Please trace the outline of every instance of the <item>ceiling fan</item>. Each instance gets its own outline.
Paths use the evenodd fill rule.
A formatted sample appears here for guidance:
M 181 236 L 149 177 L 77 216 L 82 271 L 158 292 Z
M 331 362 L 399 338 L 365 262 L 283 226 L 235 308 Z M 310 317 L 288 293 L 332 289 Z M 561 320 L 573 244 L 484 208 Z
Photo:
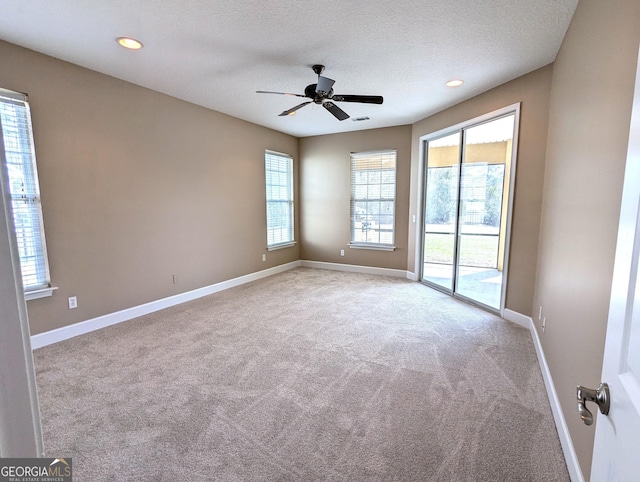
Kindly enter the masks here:
M 300 94 L 266 91 L 256 91 L 256 93 L 276 94 L 293 96 L 312 99 L 282 112 L 279 116 L 286 116 L 294 114 L 299 109 L 309 104 L 313 103 L 321 105 L 337 118 L 341 121 L 349 118 L 349 115 L 333 102 L 350 102 L 374 104 L 383 104 L 383 96 L 357 95 L 335 95 L 332 87 L 335 81 L 321 75 L 325 67 L 322 65 L 313 65 L 312 69 L 318 75 L 318 79 L 317 83 L 308 85 L 304 91 L 304 95 Z

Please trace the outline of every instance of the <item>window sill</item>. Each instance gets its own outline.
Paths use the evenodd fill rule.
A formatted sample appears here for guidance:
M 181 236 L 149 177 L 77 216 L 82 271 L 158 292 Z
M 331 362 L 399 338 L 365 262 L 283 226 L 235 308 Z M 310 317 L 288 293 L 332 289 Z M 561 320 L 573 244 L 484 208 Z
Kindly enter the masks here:
M 289 242 L 270 246 L 267 247 L 267 251 L 272 251 L 291 247 L 295 246 L 297 243 L 296 241 L 291 241 L 293 242 Z
M 52 296 L 54 290 L 58 290 L 58 287 L 48 287 L 40 289 L 29 291 L 25 291 L 24 295 L 26 301 Z
M 395 251 L 396 247 L 394 246 L 387 245 L 365 244 L 348 244 L 349 248 L 356 249 L 363 249 L 383 251 Z

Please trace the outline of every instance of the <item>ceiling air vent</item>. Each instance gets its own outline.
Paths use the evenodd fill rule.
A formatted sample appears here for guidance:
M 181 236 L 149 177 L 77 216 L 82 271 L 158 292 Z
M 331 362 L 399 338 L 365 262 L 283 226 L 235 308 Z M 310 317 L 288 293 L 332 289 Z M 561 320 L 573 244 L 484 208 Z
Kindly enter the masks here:
M 370 120 L 370 118 L 366 116 L 364 117 L 352 118 L 352 121 L 357 122 L 366 121 Z

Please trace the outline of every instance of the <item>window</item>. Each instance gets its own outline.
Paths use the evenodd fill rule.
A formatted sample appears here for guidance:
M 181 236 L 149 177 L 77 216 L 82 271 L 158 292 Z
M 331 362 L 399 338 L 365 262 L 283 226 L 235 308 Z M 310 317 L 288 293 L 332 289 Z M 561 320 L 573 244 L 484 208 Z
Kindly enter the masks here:
M 275 249 L 294 245 L 294 198 L 293 175 L 293 160 L 291 156 L 271 151 L 265 151 L 266 206 L 267 210 L 267 249 Z
M 361 246 L 366 247 L 393 248 L 394 240 L 396 177 L 396 150 L 351 154 L 351 245 L 355 247 Z
M 10 193 L 24 290 L 27 300 L 51 295 L 50 280 L 44 233 L 38 180 L 29 106 L 25 95 L 0 89 L 0 135 L 3 141 L 0 151 L 0 155 L 4 154 L 7 166 Z

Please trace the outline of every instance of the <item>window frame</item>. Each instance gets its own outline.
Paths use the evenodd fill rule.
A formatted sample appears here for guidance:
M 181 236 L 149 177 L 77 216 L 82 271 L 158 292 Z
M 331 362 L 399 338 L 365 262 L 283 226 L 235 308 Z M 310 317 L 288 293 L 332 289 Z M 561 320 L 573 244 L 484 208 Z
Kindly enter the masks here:
M 296 245 L 295 234 L 295 186 L 293 157 L 288 154 L 266 149 L 265 152 L 265 196 L 266 218 L 266 246 L 269 251 L 290 247 Z M 288 226 L 284 227 L 278 227 L 270 215 L 271 210 L 269 206 L 275 203 L 279 204 L 286 203 L 288 215 Z M 269 173 L 285 173 L 287 177 L 287 181 L 285 185 L 275 184 L 269 181 L 274 178 Z M 286 195 L 283 199 L 276 199 L 273 195 L 274 187 L 285 187 Z M 280 236 L 284 231 L 289 231 L 290 236 L 283 239 L 279 237 L 276 242 L 275 235 L 276 231 L 280 231 Z M 281 163 L 286 161 L 286 170 L 277 169 L 271 164 L 276 162 Z
M 350 239 L 349 248 L 389 251 L 395 251 L 396 217 L 397 191 L 397 149 L 380 149 L 382 150 L 350 153 Z M 358 214 L 358 203 L 388 203 L 392 203 L 392 213 L 383 216 L 392 216 L 391 229 L 391 242 L 380 242 L 380 228 L 378 228 L 378 242 L 357 240 L 355 234 L 358 228 L 356 225 L 357 219 L 362 213 Z M 373 160 L 380 163 L 380 182 L 366 183 L 356 183 L 356 174 L 366 169 L 357 169 L 356 163 L 366 159 Z M 381 168 L 385 158 L 393 155 L 393 197 L 383 196 L 383 185 L 389 185 L 389 182 L 383 182 L 383 173 L 390 170 Z M 365 216 L 369 217 L 380 226 L 382 215 L 379 210 L 377 214 L 372 214 L 365 210 Z M 379 185 L 380 193 L 379 198 L 369 198 L 369 187 Z M 362 186 L 367 185 L 367 197 L 361 197 L 356 194 L 356 185 Z M 367 169 L 372 172 L 377 169 Z
M 26 130 L 26 138 L 21 131 L 14 138 L 20 146 L 20 153 L 14 157 L 20 159 L 20 163 L 10 162 L 14 170 L 19 170 L 21 176 L 27 180 L 22 184 L 28 183 L 30 189 L 20 192 L 13 192 L 7 150 L 7 140 L 4 135 L 8 126 L 4 126 L 0 117 L 0 163 L 4 172 L 7 177 L 6 181 L 11 202 L 13 228 L 17 239 L 20 230 L 22 239 L 18 243 L 18 252 L 20 261 L 22 277 L 21 284 L 26 300 L 30 300 L 50 296 L 56 288 L 51 286 L 51 280 L 47 250 L 36 158 L 33 129 L 30 108 L 27 95 L 5 89 L 0 89 L 0 109 L 5 110 L 6 105 L 14 105 L 24 110 L 21 114 L 22 122 L 16 118 L 16 124 L 21 122 Z M 27 254 L 25 245 L 31 247 L 36 254 L 28 256 L 37 258 L 36 267 L 27 269 Z M 19 214 L 18 201 L 30 205 L 26 209 L 22 206 Z M 30 218 L 30 222 L 19 222 L 20 218 Z M 35 282 L 27 281 L 35 276 Z M 19 130 L 18 124 L 14 129 Z M 27 146 L 26 150 L 21 149 Z

